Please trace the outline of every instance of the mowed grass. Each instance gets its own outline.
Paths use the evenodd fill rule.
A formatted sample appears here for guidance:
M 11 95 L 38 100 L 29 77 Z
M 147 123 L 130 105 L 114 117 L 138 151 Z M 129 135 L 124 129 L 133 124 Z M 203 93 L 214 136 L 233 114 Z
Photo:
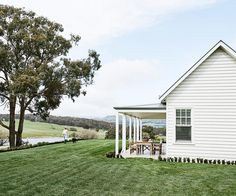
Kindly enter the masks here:
M 27 120 L 25 120 L 24 125 L 23 138 L 32 137 L 62 137 L 62 132 L 64 128 L 65 127 L 70 128 L 73 126 L 60 125 L 48 123 L 40 122 L 34 122 Z M 8 135 L 8 131 L 0 126 L 0 132 L 2 132 L 6 135 Z M 76 128 L 78 132 L 81 131 L 86 130 L 86 131 L 88 130 L 81 127 L 73 127 Z M 100 131 L 99 137 L 104 138 L 104 134 L 103 131 Z M 16 120 L 16 125 L 18 125 L 18 120 Z M 71 131 L 69 131 L 69 134 L 74 133 Z
M 85 141 L 80 141 L 75 144 L 70 143 L 64 144 L 59 144 L 18 151 L 4 153 L 0 153 L 0 169 L 1 173 L 0 184 L 0 195 L 8 196 L 9 195 L 21 195 L 25 196 L 40 195 L 48 196 L 59 195 L 236 195 L 236 166 L 226 165 L 211 165 L 183 163 L 168 163 L 144 159 L 109 159 L 104 156 L 106 152 L 113 150 L 114 146 L 114 141 L 110 140 L 89 140 Z

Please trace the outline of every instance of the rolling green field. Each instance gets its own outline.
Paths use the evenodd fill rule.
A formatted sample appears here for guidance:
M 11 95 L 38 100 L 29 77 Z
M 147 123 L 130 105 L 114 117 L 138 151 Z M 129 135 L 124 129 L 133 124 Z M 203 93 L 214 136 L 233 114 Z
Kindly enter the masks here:
M 64 128 L 65 127 L 69 128 L 73 126 L 69 126 L 61 125 L 47 123 L 41 122 L 34 122 L 27 120 L 26 119 L 24 125 L 23 138 L 32 137 L 62 137 L 62 132 Z M 0 133 L 4 133 L 6 136 L 8 133 L 8 131 L 0 126 Z M 77 128 L 77 131 L 81 131 L 86 130 L 81 127 L 74 127 Z M 100 133 L 100 137 L 103 138 L 104 138 L 104 133 Z M 69 134 L 74 133 L 71 131 L 69 131 Z M 18 124 L 18 120 L 16 120 L 16 125 Z
M 236 167 L 233 165 L 212 165 L 184 163 L 170 163 L 155 161 L 147 159 L 109 159 L 104 156 L 106 152 L 113 150 L 114 146 L 114 140 L 89 140 L 85 141 L 80 141 L 75 144 L 70 143 L 66 144 L 57 144 L 18 151 L 4 153 L 0 153 L 0 169 L 1 173 L 0 184 L 0 195 L 6 196 L 15 195 L 29 196 L 36 195 L 52 196 L 55 195 L 182 195 L 236 195 Z

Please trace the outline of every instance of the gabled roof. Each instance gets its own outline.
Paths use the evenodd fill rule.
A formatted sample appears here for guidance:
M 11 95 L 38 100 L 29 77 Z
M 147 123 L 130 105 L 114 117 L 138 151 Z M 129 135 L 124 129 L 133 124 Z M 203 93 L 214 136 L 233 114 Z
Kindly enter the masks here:
M 233 49 L 231 47 L 221 40 L 216 44 L 202 57 L 186 72 L 168 89 L 162 94 L 159 98 L 162 103 L 165 103 L 165 100 L 168 95 L 183 81 L 195 70 L 212 54 L 219 48 L 221 48 L 227 53 L 231 56 L 236 59 L 236 51 Z

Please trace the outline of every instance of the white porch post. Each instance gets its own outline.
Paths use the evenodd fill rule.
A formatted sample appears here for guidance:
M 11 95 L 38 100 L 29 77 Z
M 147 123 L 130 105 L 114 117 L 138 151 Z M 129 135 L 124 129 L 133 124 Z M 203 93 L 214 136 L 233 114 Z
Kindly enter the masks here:
M 137 141 L 139 141 L 139 127 L 140 129 L 139 124 L 139 120 L 140 119 L 136 118 L 137 126 Z
M 130 115 L 129 120 L 129 143 L 133 142 L 132 141 L 132 118 Z
M 118 155 L 119 153 L 119 114 L 117 111 L 116 118 L 116 128 L 115 143 L 115 155 Z
M 136 142 L 136 118 L 133 118 L 133 141 Z
M 124 114 L 122 117 L 122 152 L 124 153 L 126 150 L 126 117 Z
M 140 140 L 141 142 L 143 138 L 142 133 L 142 120 L 140 118 Z

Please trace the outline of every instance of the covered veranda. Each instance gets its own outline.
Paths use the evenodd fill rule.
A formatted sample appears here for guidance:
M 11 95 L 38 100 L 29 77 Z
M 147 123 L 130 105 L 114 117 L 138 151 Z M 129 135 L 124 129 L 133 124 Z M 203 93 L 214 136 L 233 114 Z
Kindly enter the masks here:
M 159 103 L 155 104 L 139 105 L 134 106 L 114 107 L 117 112 L 116 117 L 116 123 L 115 146 L 115 152 L 116 156 L 121 155 L 125 158 L 132 157 L 139 157 L 156 158 L 161 154 L 161 150 L 159 154 L 155 153 L 155 149 L 160 149 L 160 143 L 158 147 L 158 145 L 151 141 L 143 141 L 143 129 L 142 131 L 143 124 L 143 120 L 150 119 L 166 119 L 166 105 Z M 119 137 L 120 119 L 122 124 L 121 129 L 121 136 L 122 140 L 121 151 L 119 154 L 119 141 L 120 135 Z M 128 136 L 128 146 L 127 143 L 127 134 Z

